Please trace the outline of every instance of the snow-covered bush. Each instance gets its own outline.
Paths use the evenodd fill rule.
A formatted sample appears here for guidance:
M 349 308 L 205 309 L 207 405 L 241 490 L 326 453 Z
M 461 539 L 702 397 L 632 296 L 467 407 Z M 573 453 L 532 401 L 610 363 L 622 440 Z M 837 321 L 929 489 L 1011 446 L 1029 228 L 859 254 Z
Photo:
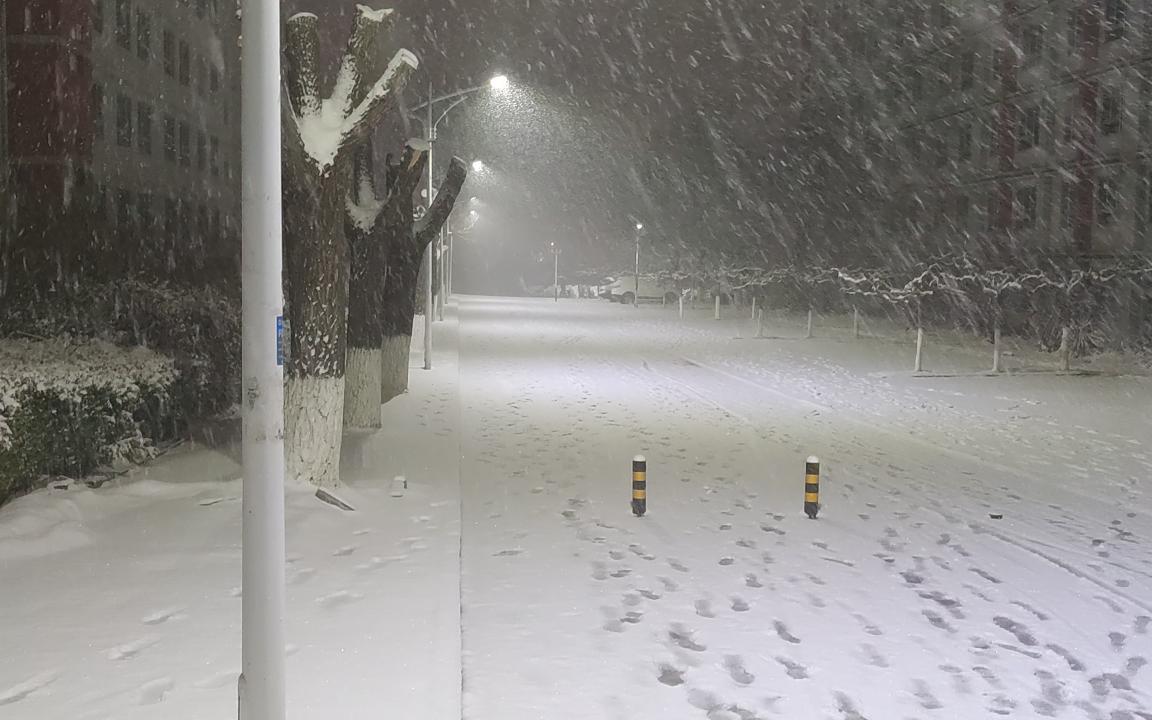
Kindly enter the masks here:
M 0 317 L 0 336 L 51 338 L 98 338 L 121 346 L 144 346 L 172 358 L 180 377 L 171 389 L 172 415 L 180 423 L 222 412 L 238 401 L 240 368 L 240 301 L 210 287 L 190 287 L 131 278 L 44 293 L 4 297 L 5 312 Z
M 62 474 L 80 477 L 103 463 L 138 462 L 149 456 L 152 450 L 144 431 L 167 411 L 170 389 L 178 378 L 172 360 L 144 348 L 122 348 L 103 341 L 74 342 L 66 340 L 48 341 L 0 339 L 0 502 L 31 488 L 40 476 Z

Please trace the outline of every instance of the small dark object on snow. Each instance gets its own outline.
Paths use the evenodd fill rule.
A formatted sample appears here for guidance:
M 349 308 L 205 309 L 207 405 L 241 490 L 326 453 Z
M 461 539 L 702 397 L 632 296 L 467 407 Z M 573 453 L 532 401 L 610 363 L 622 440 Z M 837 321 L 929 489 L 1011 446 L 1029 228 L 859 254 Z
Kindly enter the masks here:
M 332 493 L 320 487 L 316 492 L 315 496 L 320 500 L 337 508 L 344 511 L 355 511 L 355 508 Z
M 1003 519 L 1003 514 L 1001 513 L 990 513 L 989 516 L 990 518 L 995 520 L 999 520 Z

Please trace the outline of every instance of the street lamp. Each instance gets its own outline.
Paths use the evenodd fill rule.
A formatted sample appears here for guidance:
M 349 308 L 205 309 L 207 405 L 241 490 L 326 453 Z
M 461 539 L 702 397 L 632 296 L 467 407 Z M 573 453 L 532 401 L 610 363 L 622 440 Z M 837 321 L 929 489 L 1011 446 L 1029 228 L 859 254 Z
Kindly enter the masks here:
M 635 240 L 635 268 L 634 279 L 635 283 L 634 302 L 634 307 L 638 305 L 639 289 L 640 263 L 640 249 L 641 235 L 644 228 L 643 223 L 638 222 L 635 227 L 636 231 Z
M 433 184 L 433 153 L 437 127 L 450 112 L 474 94 L 488 89 L 498 92 L 506 90 L 510 84 L 509 79 L 503 75 L 495 75 L 487 84 L 467 88 L 439 96 L 434 96 L 432 82 L 428 83 L 428 100 L 411 108 L 410 113 L 425 111 L 426 115 L 424 122 L 425 138 L 428 143 L 428 203 L 429 209 L 434 195 Z M 426 276 L 425 289 L 425 307 L 424 369 L 431 370 L 433 294 L 433 252 L 425 252 L 424 271 Z M 435 111 L 437 104 L 450 103 L 437 117 Z M 445 234 L 442 227 L 437 242 L 442 250 Z M 443 292 L 439 299 L 443 303 Z
M 484 163 L 478 159 L 473 161 L 472 166 L 473 171 L 477 173 L 484 171 Z

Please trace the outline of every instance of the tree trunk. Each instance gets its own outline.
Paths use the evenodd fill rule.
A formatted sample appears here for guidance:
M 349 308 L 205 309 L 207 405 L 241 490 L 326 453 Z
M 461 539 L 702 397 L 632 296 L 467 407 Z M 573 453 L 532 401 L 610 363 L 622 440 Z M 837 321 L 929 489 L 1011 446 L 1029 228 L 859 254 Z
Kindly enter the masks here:
M 365 142 L 356 155 L 353 192 L 347 206 L 346 231 L 351 259 L 348 318 L 348 346 L 345 392 L 344 425 L 349 428 L 374 430 L 381 428 L 381 351 L 383 340 L 383 318 L 385 278 L 385 261 L 382 236 L 376 219 L 383 204 L 377 199 L 372 174 L 372 145 Z
M 350 261 L 345 226 L 354 150 L 364 142 L 417 61 L 409 51 L 400 50 L 375 82 L 371 82 L 377 62 L 374 45 L 390 14 L 359 6 L 330 98 L 320 98 L 319 20 L 310 12 L 290 16 L 285 27 L 285 93 L 282 105 L 283 122 L 284 230 L 286 293 L 291 334 L 285 406 L 285 434 L 288 478 L 324 487 L 337 487 L 344 410 Z
M 382 354 L 381 399 L 385 402 L 408 391 L 410 349 L 414 319 L 420 259 L 390 263 L 385 290 Z
M 338 486 L 338 463 L 343 411 L 346 350 L 346 310 L 348 306 L 348 270 L 344 218 L 345 173 L 334 167 L 327 176 L 299 177 L 285 183 L 286 192 L 284 236 L 286 278 L 288 285 L 288 315 L 291 332 L 285 408 L 286 445 L 288 449 L 287 477 L 325 487 Z

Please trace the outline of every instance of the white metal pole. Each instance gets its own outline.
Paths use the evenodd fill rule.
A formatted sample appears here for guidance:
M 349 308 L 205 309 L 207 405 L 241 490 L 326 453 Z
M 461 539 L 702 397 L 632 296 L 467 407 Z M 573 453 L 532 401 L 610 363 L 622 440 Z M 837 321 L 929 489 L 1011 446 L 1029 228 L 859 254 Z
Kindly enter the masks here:
M 721 299 L 718 291 L 715 296 L 714 303 L 714 320 L 721 320 Z
M 857 307 L 854 306 L 853 311 L 853 336 L 856 340 L 860 338 L 860 313 Z
M 555 302 L 558 302 L 560 292 L 558 282 L 558 262 L 559 254 L 554 248 L 553 252 L 554 256 L 554 284 Z
M 915 360 L 915 372 L 923 372 L 923 358 L 924 332 L 922 327 L 918 327 L 917 330 L 916 353 Z
M 438 278 L 437 309 L 437 317 L 438 321 L 443 322 L 444 318 L 444 307 L 445 301 L 447 256 L 446 247 L 446 233 L 442 226 L 438 236 L 438 263 L 439 273 Z
M 759 309 L 757 316 L 757 338 L 762 338 L 764 335 L 764 313 L 763 309 Z
M 424 370 L 432 370 L 432 315 L 433 311 L 432 274 L 433 269 L 432 258 L 433 250 L 431 242 L 425 250 L 424 266 L 425 278 L 424 349 Z M 433 200 L 433 148 L 435 140 L 435 130 L 433 126 L 433 108 L 432 81 L 428 82 L 428 104 L 427 109 L 426 132 L 428 143 L 428 178 L 426 206 L 430 213 Z
M 454 239 L 449 218 L 446 222 L 447 250 L 446 277 L 446 299 L 452 295 L 453 289 L 452 283 L 453 277 L 454 255 Z
M 633 301 L 634 306 L 638 306 L 639 288 L 640 264 L 640 239 L 641 230 L 638 226 L 636 233 L 635 262 L 635 272 L 634 279 L 635 283 L 634 302 Z
M 754 321 L 757 316 L 757 297 L 753 294 L 751 305 L 751 317 Z
M 684 296 L 681 292 L 678 299 L 679 301 L 679 318 L 682 320 L 684 316 Z
M 280 3 L 269 0 L 242 0 L 242 34 L 244 38 L 241 79 L 242 239 L 242 464 L 242 671 L 239 681 L 239 717 L 245 720 L 282 720 L 285 716 L 285 578 L 283 378 L 283 334 L 281 152 Z

